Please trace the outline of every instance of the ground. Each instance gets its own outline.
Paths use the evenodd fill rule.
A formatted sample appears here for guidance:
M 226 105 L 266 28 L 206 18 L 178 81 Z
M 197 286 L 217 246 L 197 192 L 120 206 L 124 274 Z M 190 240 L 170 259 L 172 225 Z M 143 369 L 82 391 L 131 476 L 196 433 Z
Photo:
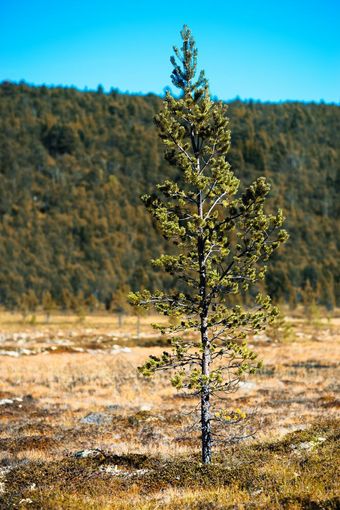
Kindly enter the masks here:
M 240 409 L 251 417 L 250 428 L 252 435 L 246 440 L 216 449 L 213 466 L 205 467 L 200 464 L 198 437 L 190 429 L 195 401 L 171 388 L 165 375 L 149 380 L 142 379 L 136 369 L 148 356 L 162 351 L 161 338 L 151 328 L 152 318 L 143 316 L 138 327 L 136 316 L 122 319 L 108 315 L 29 317 L 24 321 L 19 315 L 2 312 L 0 316 L 0 508 L 71 509 L 235 509 L 334 509 L 340 506 L 337 473 L 340 458 L 337 446 L 339 423 L 339 318 L 306 320 L 303 316 L 288 319 L 283 327 L 249 340 L 265 364 L 262 370 L 242 383 L 238 392 L 230 395 L 227 406 Z

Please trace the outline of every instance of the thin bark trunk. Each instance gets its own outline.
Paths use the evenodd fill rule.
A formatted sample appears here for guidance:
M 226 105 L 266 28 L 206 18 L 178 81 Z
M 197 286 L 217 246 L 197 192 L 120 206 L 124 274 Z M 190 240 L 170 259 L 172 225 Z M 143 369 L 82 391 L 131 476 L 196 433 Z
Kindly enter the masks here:
M 211 463 L 212 449 L 211 420 L 210 401 L 210 387 L 209 378 L 210 374 L 211 354 L 210 342 L 208 336 L 207 317 L 208 319 L 207 286 L 206 275 L 205 252 L 203 232 L 202 230 L 199 235 L 197 245 L 198 253 L 200 280 L 201 314 L 200 313 L 201 324 L 200 328 L 202 348 L 203 348 L 201 371 L 202 376 L 201 399 L 201 435 L 202 463 L 207 464 Z M 202 193 L 200 191 L 198 205 L 198 213 L 202 220 L 204 218 Z M 198 157 L 197 162 L 197 168 L 198 174 L 200 169 L 200 162 Z
M 137 339 L 141 338 L 140 337 L 140 317 L 141 316 L 137 315 Z
M 201 421 L 202 443 L 202 463 L 207 464 L 211 463 L 212 449 L 211 421 L 210 404 L 210 387 L 209 382 L 202 384 L 201 395 Z M 209 377 L 210 373 L 210 367 L 211 357 L 209 341 L 205 332 L 204 341 L 204 347 L 202 359 L 202 375 L 204 379 Z

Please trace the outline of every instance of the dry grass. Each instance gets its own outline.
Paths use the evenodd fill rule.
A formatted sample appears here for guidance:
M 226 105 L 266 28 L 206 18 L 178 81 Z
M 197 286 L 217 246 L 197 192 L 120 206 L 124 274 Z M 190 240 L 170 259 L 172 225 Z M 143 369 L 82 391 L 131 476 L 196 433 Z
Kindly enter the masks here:
M 151 353 L 161 351 L 161 347 L 139 347 L 135 344 L 157 344 L 158 337 L 153 335 L 149 318 L 143 318 L 140 339 L 135 335 L 136 317 L 128 318 L 119 331 L 109 316 L 90 316 L 82 324 L 77 317 L 53 316 L 49 324 L 39 315 L 35 325 L 21 323 L 20 316 L 2 313 L 0 317 L 0 354 L 1 368 L 0 395 L 0 488 L 0 508 L 93 509 L 225 509 L 290 508 L 326 509 L 336 508 L 339 503 L 336 480 L 337 453 L 336 448 L 336 421 L 340 404 L 338 395 L 339 335 L 337 320 L 309 324 L 300 320 L 291 321 L 292 329 L 285 341 L 273 343 L 264 336 L 250 340 L 264 361 L 264 369 L 231 395 L 229 404 L 251 413 L 255 410 L 254 425 L 259 429 L 256 438 L 218 452 L 213 466 L 206 470 L 199 463 L 197 438 L 184 432 L 190 421 L 186 413 L 195 404 L 170 388 L 165 376 L 149 381 L 138 377 L 136 367 Z M 81 459 L 74 456 L 76 451 L 96 448 L 100 450 L 96 458 Z M 98 413 L 101 424 L 87 424 L 82 421 L 89 413 Z M 310 443 L 308 449 L 298 446 Z

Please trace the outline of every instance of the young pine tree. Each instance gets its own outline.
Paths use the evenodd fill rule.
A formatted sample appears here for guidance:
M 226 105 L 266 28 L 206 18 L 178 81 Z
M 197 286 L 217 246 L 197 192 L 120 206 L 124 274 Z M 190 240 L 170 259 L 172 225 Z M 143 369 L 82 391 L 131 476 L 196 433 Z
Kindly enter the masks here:
M 264 178 L 259 178 L 240 195 L 239 182 L 226 159 L 230 144 L 230 132 L 228 128 L 227 106 L 221 102 L 213 102 L 210 97 L 207 80 L 202 70 L 196 79 L 197 52 L 194 40 L 189 29 L 185 25 L 181 33 L 183 44 L 181 50 L 174 47 L 172 82 L 181 92 L 179 99 L 167 92 L 162 109 L 155 119 L 159 134 L 166 147 L 165 159 L 179 169 L 179 177 L 175 180 L 167 180 L 157 186 L 158 190 L 154 195 L 141 197 L 158 224 L 163 236 L 173 242 L 176 248 L 172 253 L 162 255 L 152 263 L 176 277 L 177 290 L 168 293 L 144 291 L 130 294 L 130 302 L 138 307 L 151 308 L 170 318 L 169 327 L 154 325 L 171 339 L 172 349 L 159 357 L 151 356 L 140 370 L 146 377 L 162 370 L 172 370 L 172 385 L 194 392 L 200 400 L 200 423 L 203 464 L 211 463 L 213 442 L 219 439 L 213 435 L 217 426 L 226 426 L 240 419 L 239 413 L 217 408 L 220 397 L 227 392 L 234 391 L 241 377 L 247 373 L 253 373 L 259 365 L 255 354 L 246 346 L 247 335 L 263 329 L 277 316 L 277 309 L 272 306 L 269 297 L 258 294 L 252 308 L 231 303 L 243 302 L 236 296 L 244 293 L 259 280 L 263 280 L 266 269 L 264 264 L 273 252 L 288 236 L 282 229 L 283 217 L 281 210 L 274 215 L 264 213 L 264 204 L 270 188 Z

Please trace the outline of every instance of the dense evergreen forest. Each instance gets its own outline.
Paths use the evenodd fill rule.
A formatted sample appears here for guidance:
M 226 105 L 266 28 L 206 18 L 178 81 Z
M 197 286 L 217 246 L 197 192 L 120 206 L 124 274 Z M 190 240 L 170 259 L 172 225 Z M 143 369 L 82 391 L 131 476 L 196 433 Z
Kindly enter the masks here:
M 97 92 L 83 92 L 70 88 L 35 87 L 5 82 L 0 85 L 0 304 L 13 308 L 54 302 L 65 309 L 74 308 L 83 302 L 93 308 L 100 302 L 108 308 L 124 307 L 126 294 L 131 289 L 165 287 L 174 284 L 151 266 L 150 260 L 166 247 L 139 198 L 168 176 L 176 177 L 162 157 L 163 150 L 153 123 L 153 116 L 160 106 L 160 98 L 154 95 L 134 96 L 121 94 L 114 90 L 107 94 L 99 87 Z M 338 250 L 339 234 L 338 194 L 339 182 L 339 143 L 340 107 L 335 105 L 290 103 L 274 104 L 234 101 L 228 106 L 233 140 L 229 160 L 244 185 L 264 174 L 272 184 L 271 207 L 282 207 L 287 218 L 286 226 L 291 238 L 271 262 L 266 281 L 268 291 L 276 301 L 288 301 L 293 305 L 302 299 L 304 292 L 313 292 L 318 302 L 330 308 L 340 303 Z

